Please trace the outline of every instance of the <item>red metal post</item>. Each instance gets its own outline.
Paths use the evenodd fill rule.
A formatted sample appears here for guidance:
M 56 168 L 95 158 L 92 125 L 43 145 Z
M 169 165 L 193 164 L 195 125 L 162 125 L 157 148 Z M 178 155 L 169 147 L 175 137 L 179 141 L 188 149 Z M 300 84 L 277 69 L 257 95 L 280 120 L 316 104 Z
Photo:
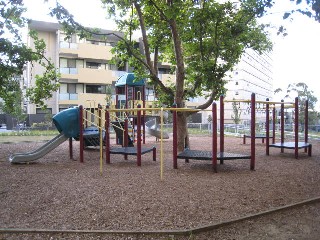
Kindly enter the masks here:
M 83 130 L 84 130 L 83 127 L 83 107 L 81 104 L 79 107 L 79 124 L 80 134 L 79 138 L 80 144 L 80 162 L 83 163 L 84 161 L 84 145 Z
M 224 98 L 221 94 L 220 99 L 220 153 L 223 153 L 224 151 Z M 220 160 L 220 164 L 223 164 L 223 160 Z
M 175 110 L 172 111 L 173 117 L 173 165 L 174 169 L 176 169 L 178 168 L 177 159 L 177 111 Z M 173 104 L 172 108 L 176 108 L 178 106 L 175 104 Z
M 274 107 L 272 111 L 272 117 L 273 121 L 272 119 L 273 128 L 272 137 L 273 135 L 272 142 L 274 144 L 275 144 L 275 140 L 276 134 L 275 136 L 276 124 L 276 109 L 274 104 Z
M 124 122 L 124 129 L 123 133 L 122 146 L 124 147 L 128 147 L 128 119 L 126 118 Z
M 284 142 L 284 127 L 285 129 L 284 123 L 285 125 L 284 116 L 284 100 L 281 100 L 281 117 L 280 121 L 281 121 L 280 125 L 281 133 L 281 144 L 285 143 Z M 282 147 L 281 150 L 282 154 L 284 151 L 284 150 Z
M 153 147 L 153 161 L 156 161 L 156 147 Z
M 128 147 L 128 118 L 126 118 L 124 122 L 124 128 L 122 140 L 122 147 Z M 126 160 L 128 159 L 128 155 L 126 154 L 124 154 L 125 161 Z
M 299 132 L 299 110 L 298 101 L 298 97 L 296 97 L 295 100 L 295 130 L 294 128 L 295 136 L 295 157 L 297 160 L 298 156 L 298 150 L 299 134 L 298 136 Z
M 139 109 L 137 112 L 137 165 L 140 166 L 141 166 L 141 110 Z M 142 105 L 138 104 L 138 108 L 142 108 L 141 107 L 141 106 Z
M 105 112 L 105 147 L 106 159 L 106 163 L 109 164 L 110 164 L 110 118 L 109 107 L 107 104 Z
M 309 142 L 308 141 L 308 104 L 309 106 L 308 101 L 307 99 L 305 102 L 305 122 L 304 122 L 305 124 L 304 129 L 305 127 L 304 135 L 305 143 Z M 305 152 L 307 152 L 307 148 L 305 148 Z
M 212 106 L 212 163 L 213 171 L 216 172 L 217 172 L 217 108 L 216 103 L 213 103 Z
M 251 98 L 251 157 L 250 170 L 254 170 L 255 168 L 255 117 L 256 119 L 255 115 L 256 113 L 255 108 L 256 102 L 255 97 L 255 93 L 252 93 Z
M 267 98 L 266 101 L 266 111 L 265 109 L 266 113 L 266 155 L 269 155 L 269 142 L 270 144 L 269 140 L 270 134 L 269 132 L 270 130 L 269 117 L 270 119 L 269 106 L 269 98 Z

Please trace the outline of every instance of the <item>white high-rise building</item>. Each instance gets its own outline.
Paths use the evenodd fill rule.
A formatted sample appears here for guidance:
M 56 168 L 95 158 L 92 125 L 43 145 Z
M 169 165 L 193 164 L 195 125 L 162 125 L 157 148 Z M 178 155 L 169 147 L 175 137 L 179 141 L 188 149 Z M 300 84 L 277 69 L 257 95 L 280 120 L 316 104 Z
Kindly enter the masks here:
M 228 74 L 226 87 L 228 90 L 226 94 L 225 99 L 230 100 L 236 99 L 243 100 L 250 100 L 252 93 L 255 93 L 257 101 L 264 101 L 268 98 L 271 102 L 273 99 L 273 73 L 272 58 L 268 53 L 264 53 L 261 55 L 257 52 L 251 49 L 247 49 L 243 55 L 242 55 L 241 59 L 232 72 Z M 239 102 L 239 108 L 241 111 L 241 119 L 246 120 L 250 119 L 250 108 L 249 104 Z M 265 121 L 264 117 L 263 104 L 256 104 L 256 117 L 258 121 Z M 233 113 L 232 103 L 229 103 L 224 106 L 226 111 L 225 118 L 232 121 L 231 116 Z

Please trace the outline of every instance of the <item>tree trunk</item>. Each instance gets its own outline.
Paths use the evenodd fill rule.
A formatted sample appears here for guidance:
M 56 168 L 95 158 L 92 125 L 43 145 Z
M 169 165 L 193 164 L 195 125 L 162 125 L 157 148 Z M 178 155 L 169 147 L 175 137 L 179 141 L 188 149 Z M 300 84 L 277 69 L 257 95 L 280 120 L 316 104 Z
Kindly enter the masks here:
M 187 124 L 187 115 L 184 113 L 178 113 L 177 116 L 177 132 L 178 138 L 177 136 L 178 151 L 182 152 L 185 148 L 190 147 L 189 137 L 188 133 Z
M 170 28 L 171 30 L 174 47 L 175 56 L 177 64 L 176 73 L 176 77 L 175 102 L 178 108 L 181 108 L 185 106 L 184 101 L 184 90 L 185 72 L 182 43 L 179 35 L 175 20 L 171 19 L 169 22 Z M 185 147 L 188 147 L 189 141 L 188 137 L 187 124 L 187 116 L 186 112 L 178 113 L 177 120 L 178 147 L 178 151 L 183 151 Z

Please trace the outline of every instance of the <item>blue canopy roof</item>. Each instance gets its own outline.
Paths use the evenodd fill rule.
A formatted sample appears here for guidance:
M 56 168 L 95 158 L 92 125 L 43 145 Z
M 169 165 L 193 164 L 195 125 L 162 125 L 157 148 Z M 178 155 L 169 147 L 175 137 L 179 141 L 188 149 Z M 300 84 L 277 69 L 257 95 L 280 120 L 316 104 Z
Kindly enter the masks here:
M 145 84 L 145 79 L 143 79 L 139 80 L 135 78 L 134 73 L 127 73 L 118 78 L 118 79 L 115 85 L 116 86 L 122 86 L 126 85 L 133 86 L 144 86 Z

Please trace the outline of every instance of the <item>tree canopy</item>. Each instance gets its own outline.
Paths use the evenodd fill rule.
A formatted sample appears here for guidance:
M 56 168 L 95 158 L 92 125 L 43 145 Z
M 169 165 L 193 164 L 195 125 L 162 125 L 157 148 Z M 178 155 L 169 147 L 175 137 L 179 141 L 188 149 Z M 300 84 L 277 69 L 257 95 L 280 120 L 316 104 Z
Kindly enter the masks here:
M 302 82 L 297 82 L 299 83 L 292 83 L 288 85 L 286 90 L 279 88 L 275 90 L 275 94 L 279 94 L 284 93 L 283 98 L 284 99 L 292 99 L 296 97 L 298 97 L 299 107 L 299 123 L 303 126 L 304 121 L 305 121 L 303 112 L 305 111 L 305 101 L 308 100 L 309 119 L 309 124 L 317 124 L 318 119 L 317 118 L 316 109 L 315 111 L 316 104 L 318 100 L 313 91 L 308 86 L 308 85 Z
M 264 7 L 268 5 L 268 1 L 259 2 L 253 1 L 244 1 L 239 6 L 230 2 L 220 3 L 216 1 L 127 1 L 121 0 L 119 1 L 104 1 L 110 15 L 115 19 L 119 30 L 125 33 L 125 38 L 120 40 L 114 51 L 117 57 L 123 62 L 128 62 L 138 76 L 148 77 L 151 84 L 155 85 L 161 102 L 169 105 L 175 102 L 182 106 L 184 101 L 197 96 L 202 96 L 205 92 L 208 96 L 208 101 L 206 105 L 198 108 L 204 108 L 210 105 L 214 99 L 225 92 L 223 79 L 228 71 L 238 62 L 241 55 L 246 48 L 252 48 L 260 52 L 271 49 L 271 43 L 268 39 L 264 26 L 257 24 L 256 17 L 263 14 Z M 85 28 L 75 23 L 68 11 L 58 4 L 52 12 L 68 30 L 69 33 L 79 31 L 82 35 Z M 166 85 L 159 79 L 157 66 L 159 62 L 169 62 L 176 74 L 176 85 Z M 143 44 L 143 52 L 136 48 L 136 43 L 131 39 L 134 31 L 140 31 Z
M 231 70 L 239 60 L 246 48 L 251 48 L 261 53 L 270 50 L 272 46 L 263 25 L 259 25 L 256 19 L 265 13 L 265 8 L 271 6 L 271 2 L 267 0 L 257 1 L 247 0 L 237 4 L 231 2 L 180 0 L 175 1 L 169 0 L 164 1 L 142 0 L 138 1 L 132 0 L 103 0 L 110 16 L 113 17 L 118 26 L 118 30 L 125 33 L 125 37 L 120 39 L 114 50 L 115 56 L 123 62 L 128 62 L 137 76 L 147 77 L 151 85 L 155 86 L 156 93 L 162 104 L 170 105 L 176 103 L 178 107 L 183 107 L 186 100 L 199 96 L 204 96 L 207 100 L 196 108 L 203 109 L 208 107 L 222 94 L 226 93 L 224 76 Z M 74 21 L 73 18 L 64 7 L 57 3 L 57 7 L 52 10 L 52 15 L 56 16 L 66 29 L 69 34 L 78 32 L 79 36 L 87 32 L 93 33 Z M 176 77 L 174 83 L 165 85 L 158 77 L 158 66 L 159 62 L 168 62 L 172 67 Z M 178 143 L 180 150 L 184 144 L 183 139 L 187 139 L 187 117 L 190 113 L 185 112 L 178 115 L 179 126 L 178 131 L 179 137 Z M 132 37 L 134 31 L 139 31 L 143 45 L 143 51 L 137 47 Z
M 21 29 L 25 27 L 28 23 L 27 19 L 23 17 L 23 13 L 26 11 L 22 0 L 2 0 L 0 3 L 0 54 L 1 58 L 0 63 L 0 98 L 2 98 L 4 102 L 4 108 L 8 113 L 13 112 L 17 103 L 17 94 L 20 94 L 20 80 L 22 76 L 24 68 L 27 63 L 37 63 L 43 66 L 45 70 L 44 74 L 41 76 L 35 76 L 36 80 L 36 84 L 27 90 L 26 95 L 29 99 L 29 101 L 43 106 L 45 105 L 44 100 L 49 98 L 52 96 L 52 92 L 57 90 L 58 73 L 57 73 L 54 65 L 50 60 L 45 58 L 44 52 L 46 47 L 44 41 L 38 38 L 36 32 L 30 32 L 30 37 L 34 38 L 35 45 L 35 49 L 28 48 L 21 35 Z

